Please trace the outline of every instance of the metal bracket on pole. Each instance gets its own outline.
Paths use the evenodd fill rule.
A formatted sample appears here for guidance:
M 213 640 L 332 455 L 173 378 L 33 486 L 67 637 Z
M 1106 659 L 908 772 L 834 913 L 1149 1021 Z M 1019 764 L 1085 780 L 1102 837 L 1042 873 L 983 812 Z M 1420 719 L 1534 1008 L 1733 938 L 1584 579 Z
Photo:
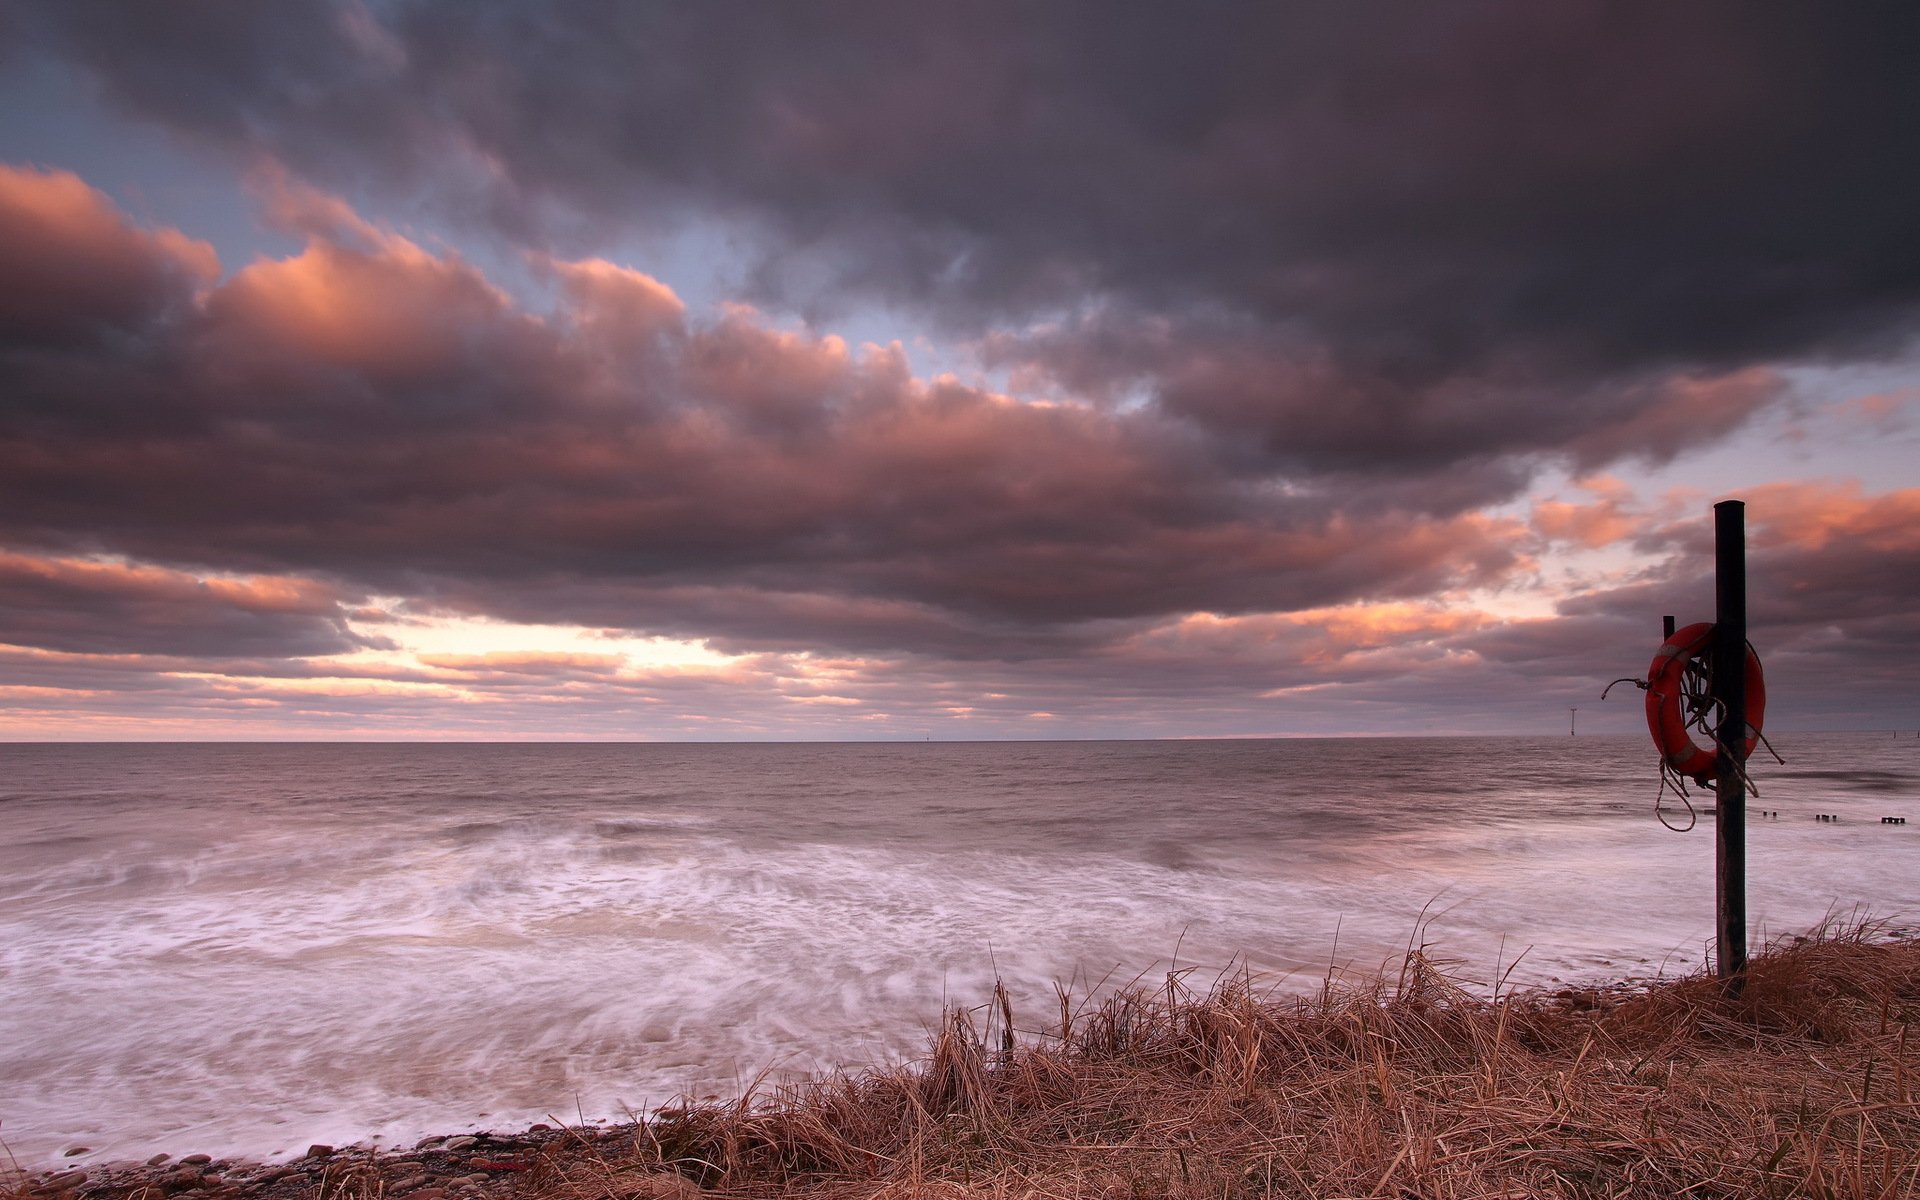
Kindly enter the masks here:
M 1718 744 L 1715 785 L 1716 841 L 1716 956 L 1719 974 L 1736 993 L 1746 970 L 1745 760 L 1747 737 L 1745 682 L 1747 623 L 1744 502 L 1730 499 L 1715 504 L 1716 621 L 1711 649 L 1712 691 L 1721 718 L 1715 733 Z

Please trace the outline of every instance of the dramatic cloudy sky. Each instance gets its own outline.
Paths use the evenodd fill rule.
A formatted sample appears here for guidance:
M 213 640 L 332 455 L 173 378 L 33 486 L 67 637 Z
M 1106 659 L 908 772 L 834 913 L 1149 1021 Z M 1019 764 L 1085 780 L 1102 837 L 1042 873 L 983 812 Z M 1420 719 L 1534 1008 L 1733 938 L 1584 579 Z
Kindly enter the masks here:
M 1710 504 L 1733 495 L 1750 504 L 1754 639 L 1767 661 L 1775 729 L 1920 727 L 1920 8 L 1874 3 L 999 3 L 129 3 L 0 7 L 0 738 L 984 738 L 1498 731 L 1630 730 L 1638 694 L 1598 701 L 1607 680 L 1644 671 L 1664 614 L 1710 618 Z

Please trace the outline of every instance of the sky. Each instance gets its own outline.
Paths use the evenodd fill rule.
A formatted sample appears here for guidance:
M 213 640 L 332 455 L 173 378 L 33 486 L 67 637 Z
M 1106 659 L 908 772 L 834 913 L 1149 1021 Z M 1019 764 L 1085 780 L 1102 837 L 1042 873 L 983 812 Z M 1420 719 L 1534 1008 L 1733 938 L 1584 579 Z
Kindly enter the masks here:
M 1711 505 L 1747 502 L 1753 642 L 1767 666 L 1769 730 L 1920 729 L 1920 72 L 1920 11 L 1907 6 L 1644 2 L 980 3 L 66 3 L 23 0 L 0 9 L 0 740 L 1120 738 L 1385 734 L 1557 734 L 1641 729 L 1640 695 L 1606 682 L 1645 673 L 1665 616 L 1712 619 Z

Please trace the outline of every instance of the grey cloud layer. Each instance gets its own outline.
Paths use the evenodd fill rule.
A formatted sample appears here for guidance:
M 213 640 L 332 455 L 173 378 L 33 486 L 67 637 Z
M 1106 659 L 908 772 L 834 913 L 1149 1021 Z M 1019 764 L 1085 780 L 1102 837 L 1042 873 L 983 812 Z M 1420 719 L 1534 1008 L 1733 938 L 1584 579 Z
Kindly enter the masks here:
M 330 589 L 309 583 L 200 581 L 193 576 L 157 568 L 83 562 L 51 562 L 0 553 L 0 645 L 31 646 L 67 652 L 202 657 L 248 655 L 326 655 L 378 645 L 380 640 L 353 633 L 348 623 L 353 611 Z
M 1601 641 L 1633 640 L 1679 575 L 1574 600 L 1559 623 L 1409 628 L 1406 650 L 1354 657 L 1297 628 L 1156 629 L 1178 614 L 1283 612 L 1525 578 L 1526 531 L 1480 510 L 1519 495 L 1544 462 L 1585 470 L 1703 447 L 1783 396 L 1783 367 L 1878 360 L 1910 351 L 1919 325 L 1920 11 L 1893 5 L 1574 3 L 1131 4 L 425 4 L 21 4 L 0 15 L 0 60 L 60 59 L 120 108 L 261 174 L 273 222 L 308 239 L 305 253 L 221 276 L 207 246 L 133 222 L 71 175 L 14 169 L 0 178 L 0 431 L 0 642 L 67 653 L 308 655 L 362 646 L 345 617 L 369 593 L 443 610 L 690 636 L 748 655 L 823 648 L 895 657 L 859 668 L 873 695 L 937 708 L 947 680 L 1013 709 L 1100 705 L 1144 688 L 1208 712 L 1214 697 L 1329 682 L 1315 655 L 1331 655 L 1357 712 L 1445 708 L 1451 687 L 1487 700 L 1520 681 L 1607 675 Z M 1843 513 L 1854 548 L 1809 550 L 1818 522 L 1756 555 L 1756 579 L 1819 605 L 1766 616 L 1792 644 L 1781 667 L 1824 695 L 1897 695 L 1918 546 Z M 742 294 L 802 316 L 897 303 L 1007 372 L 1022 405 L 749 313 L 690 316 L 664 287 L 589 258 L 698 226 L 746 246 Z M 556 310 L 531 311 L 462 258 L 385 234 L 300 179 L 544 263 Z M 190 571 L 281 576 L 280 590 L 200 589 L 167 570 L 102 573 L 80 560 L 118 555 Z M 365 712 L 406 712 L 406 698 L 368 694 Z M 1672 530 L 1646 535 L 1650 559 L 1679 545 Z M 495 664 L 489 687 L 533 676 Z M 1828 501 L 1778 496 L 1795 513 Z
M 957 329 L 994 330 L 993 357 L 1083 394 L 1139 395 L 1223 437 L 1262 468 L 1364 479 L 1441 466 L 1479 471 L 1462 504 L 1511 493 L 1502 455 L 1556 453 L 1586 468 L 1627 453 L 1665 458 L 1736 423 L 1773 395 L 1761 378 L 1703 393 L 1700 385 L 1760 364 L 1891 353 L 1913 337 L 1920 248 L 1908 232 L 1920 173 L 1907 150 L 1920 136 L 1920 14 L 1892 5 L 1549 3 L 1158 6 L 1151 3 L 908 5 L 576 4 L 552 9 L 487 3 L 278 8 L 239 4 L 173 9 L 51 5 L 30 25 L 39 44 L 84 67 L 130 112 L 341 185 L 436 195 L 440 212 L 573 252 L 698 216 L 757 239 L 751 280 L 763 295 L 804 310 L 875 297 L 911 303 Z
M 1405 595 L 1496 578 L 1513 564 L 1512 529 L 1471 515 L 1439 520 L 1404 508 L 1360 516 L 1220 470 L 1201 440 L 1154 414 L 1023 404 L 953 383 L 916 381 L 897 352 L 771 329 L 743 313 L 699 323 L 655 280 L 602 262 L 549 263 L 564 302 L 551 316 L 526 313 L 468 264 L 373 229 L 327 198 L 295 190 L 275 205 L 318 231 L 299 257 L 257 261 L 215 287 L 159 268 L 202 251 L 172 234 L 136 231 L 73 176 L 9 168 L 0 175 L 0 267 L 64 252 L 81 261 L 100 240 L 127 249 L 126 278 L 175 280 L 145 294 L 107 285 L 0 323 L 0 544 L 46 552 L 105 552 L 223 571 L 294 573 L 469 612 L 776 644 L 1019 655 L 1087 636 L 1086 626 L 1191 611 L 1313 606 L 1358 596 Z M 68 335 L 41 336 L 51 311 Z

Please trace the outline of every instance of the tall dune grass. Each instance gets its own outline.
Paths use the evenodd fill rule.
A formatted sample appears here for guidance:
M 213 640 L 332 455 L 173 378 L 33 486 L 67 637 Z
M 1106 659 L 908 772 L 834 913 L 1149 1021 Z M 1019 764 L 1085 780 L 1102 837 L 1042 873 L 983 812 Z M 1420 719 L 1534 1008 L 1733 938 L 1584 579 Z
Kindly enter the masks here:
M 1737 997 L 1707 975 L 1660 983 L 1640 992 L 1522 992 L 1490 999 L 1471 993 L 1419 952 L 1389 977 L 1326 986 L 1310 998 L 1262 996 L 1244 975 L 1197 993 L 1177 976 L 1159 988 L 1133 988 L 1077 1013 L 1064 995 L 1047 1031 L 1019 1036 L 1004 991 L 980 1013 L 951 1013 L 922 1063 L 665 1111 L 638 1127 L 623 1150 L 557 1166 L 548 1186 L 582 1200 L 620 1200 L 709 1189 L 733 1196 L 906 1197 L 1786 1197 L 1852 1198 L 1920 1196 L 1920 1041 L 1908 1033 L 1920 1011 L 1920 946 L 1880 940 L 1860 926 L 1795 940 L 1756 957 Z
M 921 1062 L 750 1091 L 735 1101 L 679 1104 L 619 1130 L 581 1128 L 520 1136 L 525 1161 L 489 1165 L 474 1157 L 356 1152 L 316 1168 L 232 1171 L 215 1195 L 274 1200 L 386 1200 L 437 1176 L 431 1195 L 579 1200 L 685 1200 L 698 1195 L 878 1200 L 894 1197 L 1386 1197 L 1437 1200 L 1496 1197 L 1801 1197 L 1834 1200 L 1920 1196 L 1920 1040 L 1909 1036 L 1920 1010 L 1920 946 L 1857 924 L 1787 941 L 1756 957 L 1737 995 L 1704 974 L 1642 987 L 1482 995 L 1419 952 L 1383 976 L 1327 983 L 1307 997 L 1264 992 L 1244 973 L 1196 990 L 1184 974 L 1080 1004 L 1062 991 L 1050 1013 L 1018 1013 L 1003 989 L 979 1010 L 950 1012 Z M 110 1174 L 64 1194 L 71 1200 L 160 1200 L 171 1193 L 157 1181 Z M 48 1176 L 0 1188 L 19 1197 L 51 1195 Z

